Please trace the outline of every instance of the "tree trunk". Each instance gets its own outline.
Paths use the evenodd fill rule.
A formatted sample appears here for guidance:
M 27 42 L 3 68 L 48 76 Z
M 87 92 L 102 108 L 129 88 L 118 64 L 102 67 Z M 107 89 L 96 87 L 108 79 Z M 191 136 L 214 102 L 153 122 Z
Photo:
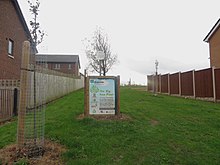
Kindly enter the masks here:
M 103 60 L 103 76 L 106 76 L 106 69 L 105 64 L 105 60 Z

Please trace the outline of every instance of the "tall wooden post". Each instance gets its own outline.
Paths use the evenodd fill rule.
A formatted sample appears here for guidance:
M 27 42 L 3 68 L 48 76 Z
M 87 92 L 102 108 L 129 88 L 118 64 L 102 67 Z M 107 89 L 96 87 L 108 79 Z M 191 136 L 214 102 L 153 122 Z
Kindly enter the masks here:
M 168 73 L 168 94 L 170 95 L 171 94 L 170 89 L 170 73 Z
M 117 108 L 116 115 L 120 115 L 120 76 L 117 76 L 117 80 L 116 78 L 117 84 L 117 94 L 116 92 L 117 98 L 117 106 L 116 104 Z
M 195 77 L 195 70 L 192 71 L 193 77 L 193 97 L 196 98 L 196 90 Z
M 17 140 L 18 146 L 19 148 L 23 147 L 24 143 L 25 120 L 25 116 L 27 104 L 28 84 L 28 75 L 29 65 L 30 49 L 30 45 L 29 41 L 25 41 L 23 44 L 22 54 L 21 71 L 21 76 L 20 81 L 21 79 L 20 92 L 20 101 L 18 115 L 18 128 L 17 132 L 18 132 L 17 136 Z
M 179 94 L 181 97 L 182 93 L 182 88 L 181 84 L 182 86 L 181 81 L 181 72 L 178 73 L 179 79 Z
M 89 81 L 88 76 L 86 70 L 84 72 L 84 116 L 88 116 L 89 114 Z
M 216 101 L 216 88 L 215 75 L 215 67 L 212 67 L 212 75 L 213 89 L 213 97 L 215 103 Z

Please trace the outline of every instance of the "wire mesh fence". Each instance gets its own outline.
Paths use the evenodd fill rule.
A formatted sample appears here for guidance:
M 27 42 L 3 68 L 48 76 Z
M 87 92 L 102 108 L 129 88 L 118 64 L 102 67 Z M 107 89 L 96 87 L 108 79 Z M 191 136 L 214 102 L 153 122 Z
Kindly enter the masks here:
M 40 67 L 36 67 L 35 62 L 34 55 L 30 55 L 30 44 L 25 42 L 23 49 L 23 55 L 21 73 L 21 88 L 19 112 L 18 121 L 18 132 L 17 136 L 18 142 L 18 149 L 19 147 L 18 156 L 37 157 L 42 156 L 44 152 L 44 138 L 45 116 L 45 107 L 46 103 L 45 94 L 46 86 L 44 85 L 47 81 L 47 77 L 41 75 L 43 74 L 36 74 L 36 72 L 41 73 L 43 69 L 43 65 L 46 65 L 46 59 L 42 57 L 40 64 Z

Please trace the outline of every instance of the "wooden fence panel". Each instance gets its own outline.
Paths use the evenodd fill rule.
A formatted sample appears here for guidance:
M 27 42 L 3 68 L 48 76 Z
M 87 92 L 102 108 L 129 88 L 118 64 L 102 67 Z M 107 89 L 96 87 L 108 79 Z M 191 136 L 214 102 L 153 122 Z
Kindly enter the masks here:
M 19 88 L 20 84 L 20 80 L 19 80 L 1 79 L 0 82 L 0 122 L 5 121 L 13 117 L 13 115 L 17 115 L 17 105 L 18 107 L 17 103 L 19 98 L 18 97 Z
M 147 88 L 148 86 L 148 91 L 152 91 L 153 89 L 153 75 L 148 75 L 147 78 L 147 84 L 148 82 Z
M 216 99 L 220 100 L 220 67 L 219 69 L 215 69 L 215 82 L 216 88 L 215 86 L 216 92 Z
M 212 68 L 208 68 L 210 69 L 206 69 L 198 71 L 195 72 L 195 96 L 198 97 L 213 97 L 213 84 L 212 79 L 213 81 L 212 76 Z
M 193 96 L 193 71 L 189 71 L 187 72 L 181 73 L 181 95 L 186 96 Z
M 147 77 L 147 81 L 148 85 L 147 83 L 148 91 L 150 91 L 160 92 L 160 76 L 159 75 L 155 76 L 157 75 L 148 75 Z
M 160 92 L 160 87 L 159 82 L 160 84 L 159 79 L 159 75 L 154 76 L 155 78 L 155 90 L 156 92 Z
M 14 101 L 14 90 L 12 89 L 0 89 L 0 122 L 3 121 L 10 119 L 13 115 Z
M 78 89 L 80 89 L 84 87 L 84 78 L 82 75 L 77 77 L 71 77 L 55 75 L 45 73 L 41 73 L 37 71 L 36 74 L 36 84 L 37 84 L 36 88 L 38 89 L 42 88 L 42 87 L 38 85 L 42 80 L 46 81 L 44 83 L 45 91 L 44 89 L 45 94 L 44 92 L 43 94 L 41 90 L 37 90 L 36 94 L 37 98 L 41 98 L 38 96 L 43 95 L 44 95 L 46 100 L 43 101 L 48 102 L 57 99 L 65 95 Z M 33 84 L 34 78 L 33 71 L 31 74 L 31 81 L 30 79 L 31 84 Z M 31 95 L 30 99 L 31 98 L 33 98 L 33 96 L 34 92 L 32 90 Z M 34 100 L 33 99 L 29 101 L 33 104 L 34 102 Z M 33 90 L 33 89 L 34 88 L 30 89 Z
M 174 73 L 176 74 L 171 74 L 170 77 L 170 94 L 179 94 L 179 73 Z
M 164 74 L 166 75 L 161 75 L 161 93 L 168 93 L 168 74 Z
M 161 75 L 157 76 L 153 75 L 148 76 L 148 90 L 151 91 L 155 91 L 157 88 L 157 92 L 173 94 L 179 94 L 183 96 L 192 96 L 202 98 L 209 98 L 207 99 L 213 98 L 215 102 L 215 99 L 220 100 L 220 68 L 215 69 L 209 68 L 197 71 L 191 71 L 180 73 L 169 74 Z M 215 82 L 212 81 L 215 80 Z M 212 77 L 215 76 L 214 78 Z

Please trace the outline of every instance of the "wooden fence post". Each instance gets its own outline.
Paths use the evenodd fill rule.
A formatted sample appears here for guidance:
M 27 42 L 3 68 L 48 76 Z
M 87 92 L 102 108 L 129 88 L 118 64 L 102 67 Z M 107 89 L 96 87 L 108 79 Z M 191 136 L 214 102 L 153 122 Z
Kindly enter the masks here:
M 213 97 L 215 103 L 216 101 L 216 89 L 215 76 L 215 67 L 212 67 L 212 74 L 213 88 Z
M 159 93 L 161 93 L 161 73 L 159 76 Z
M 25 41 L 23 44 L 22 53 L 21 71 L 21 77 L 20 94 L 20 101 L 18 115 L 18 131 L 17 140 L 18 146 L 19 148 L 23 147 L 24 143 L 25 120 L 25 116 L 27 103 L 28 80 L 27 82 L 28 78 L 29 63 L 30 51 L 30 43 L 29 41 Z
M 116 115 L 120 115 L 120 76 L 117 76 L 117 80 L 116 78 L 117 84 L 117 94 L 116 92 L 117 98 L 117 106 L 116 104 L 117 108 Z
M 170 74 L 168 72 L 168 93 L 170 96 Z
M 88 79 L 87 75 L 87 71 L 85 69 L 84 72 L 84 116 L 88 116 L 89 115 L 88 102 L 89 101 L 88 98 L 88 84 L 87 79 Z
M 196 90 L 195 77 L 195 70 L 192 71 L 193 75 L 193 97 L 196 98 Z
M 179 72 L 179 94 L 181 97 L 182 93 L 181 88 L 182 90 L 181 85 L 181 72 Z

